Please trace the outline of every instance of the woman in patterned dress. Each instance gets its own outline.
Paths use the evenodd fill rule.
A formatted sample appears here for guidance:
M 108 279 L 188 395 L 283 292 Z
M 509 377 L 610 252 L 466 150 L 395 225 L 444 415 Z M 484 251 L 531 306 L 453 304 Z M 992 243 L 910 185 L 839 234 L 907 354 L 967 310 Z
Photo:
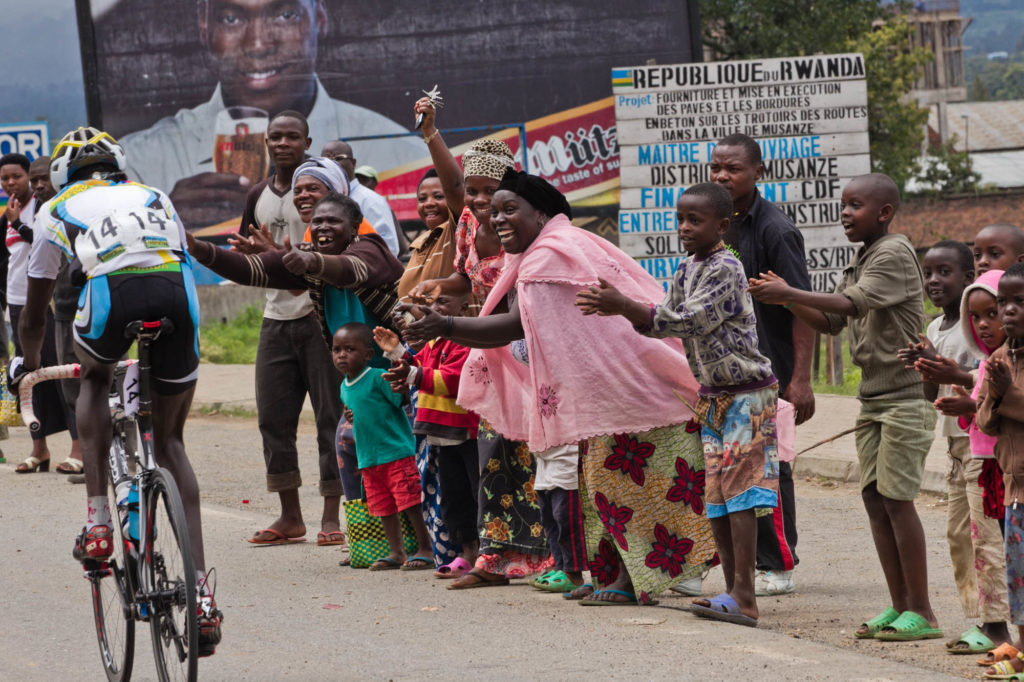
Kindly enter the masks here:
M 703 500 L 704 465 L 699 430 L 688 424 L 693 416 L 676 395 L 695 401 L 697 387 L 678 342 L 640 338 L 624 319 L 581 317 L 574 305 L 577 290 L 598 283 L 600 274 L 639 299 L 658 302 L 663 289 L 634 261 L 603 239 L 571 225 L 566 199 L 543 179 L 509 171 L 492 199 L 491 222 L 507 254 L 503 273 L 492 289 L 479 319 L 444 318 L 428 311 L 405 331 L 410 340 L 441 335 L 473 348 L 460 383 L 459 404 L 480 414 L 505 436 L 528 441 L 530 451 L 543 452 L 566 443 L 581 442 L 581 489 L 586 521 L 586 547 L 597 591 L 580 602 L 589 605 L 653 603 L 658 594 L 676 583 L 699 574 L 717 559 Z M 524 338 L 527 366 L 508 344 Z

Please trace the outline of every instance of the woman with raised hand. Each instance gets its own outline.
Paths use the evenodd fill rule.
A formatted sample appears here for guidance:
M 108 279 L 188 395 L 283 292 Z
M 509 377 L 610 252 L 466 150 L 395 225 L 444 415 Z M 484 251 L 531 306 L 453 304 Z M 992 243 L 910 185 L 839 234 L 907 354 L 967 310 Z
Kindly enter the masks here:
M 633 298 L 654 304 L 663 298 L 663 289 L 636 262 L 602 238 L 572 225 L 567 200 L 544 179 L 511 171 L 504 176 L 491 201 L 490 224 L 507 254 L 501 278 L 494 284 L 479 318 L 446 318 L 423 308 L 415 312 L 423 316 L 404 330 L 410 344 L 439 335 L 471 348 L 460 387 L 458 404 L 477 413 L 506 438 L 524 440 L 535 454 L 551 452 L 563 445 L 581 442 L 580 492 L 586 523 L 586 553 L 597 591 L 582 600 L 586 605 L 650 604 L 669 586 L 699 574 L 715 560 L 715 546 L 703 508 L 703 458 L 699 429 L 692 426 L 693 415 L 678 396 L 695 403 L 697 386 L 678 341 L 640 338 L 626 319 L 580 315 L 575 305 L 578 290 L 606 281 Z

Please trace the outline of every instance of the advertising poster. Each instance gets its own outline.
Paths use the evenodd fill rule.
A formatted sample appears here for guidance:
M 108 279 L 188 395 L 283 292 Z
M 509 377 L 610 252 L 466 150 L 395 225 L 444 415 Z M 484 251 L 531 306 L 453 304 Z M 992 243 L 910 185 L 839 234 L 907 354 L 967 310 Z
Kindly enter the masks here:
M 546 2 L 467 3 L 462 1 L 354 3 L 337 0 L 77 0 L 90 123 L 109 131 L 125 145 L 132 178 L 167 190 L 189 228 L 236 228 L 248 186 L 268 169 L 265 159 L 244 153 L 259 147 L 268 116 L 292 108 L 308 116 L 314 154 L 332 139 L 400 134 L 413 127 L 412 106 L 423 90 L 438 84 L 446 104 L 438 119 L 441 128 L 530 124 L 538 130 L 538 167 L 556 174 L 584 173 L 563 156 L 589 145 L 575 136 L 594 127 L 587 120 L 572 128 L 544 130 L 543 120 L 608 98 L 607 72 L 618 63 L 687 63 L 700 55 L 699 38 L 694 40 L 696 1 L 651 0 L 638 7 L 607 0 L 585 3 L 557 0 Z M 372 165 L 379 173 L 429 164 L 427 151 L 419 135 L 352 142 L 358 163 Z M 488 131 L 445 137 L 455 145 L 492 133 Z M 573 192 L 588 177 L 564 180 Z M 610 107 L 599 125 L 614 128 Z M 599 184 L 607 181 L 603 170 L 590 169 Z
M 863 59 L 860 53 L 743 61 L 616 68 L 612 70 L 613 96 L 621 158 L 621 206 L 618 223 L 619 245 L 664 284 L 671 276 L 683 254 L 676 233 L 675 202 L 688 185 L 709 181 L 708 164 L 716 141 L 732 133 L 744 133 L 756 139 L 761 147 L 765 171 L 758 191 L 788 214 L 804 235 L 808 266 L 814 291 L 831 291 L 857 249 L 847 241 L 839 223 L 841 191 L 850 178 L 870 171 L 866 84 Z
M 22 153 L 31 160 L 50 154 L 50 142 L 48 124 L 44 121 L 0 124 L 0 156 L 10 153 Z M 0 189 L 0 207 L 6 207 L 8 196 Z

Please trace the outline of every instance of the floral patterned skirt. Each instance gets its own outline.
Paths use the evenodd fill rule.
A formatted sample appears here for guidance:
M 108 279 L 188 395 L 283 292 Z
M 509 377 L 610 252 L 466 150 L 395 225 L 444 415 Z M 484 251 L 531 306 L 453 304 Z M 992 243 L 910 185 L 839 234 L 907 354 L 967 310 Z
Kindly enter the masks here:
M 512 577 L 519 577 L 545 570 L 552 563 L 543 532 L 538 495 L 534 488 L 535 478 L 535 461 L 525 443 L 507 440 L 482 421 L 480 425 L 478 439 L 481 473 L 478 501 L 478 525 L 480 533 L 480 554 L 476 566 L 483 570 Z
M 639 433 L 597 437 L 586 441 L 581 460 L 580 496 L 583 505 L 587 550 L 592 578 L 597 589 L 617 579 L 621 558 L 630 576 L 640 603 L 648 603 L 673 584 L 698 575 L 718 562 L 716 548 L 704 507 L 705 474 L 699 427 L 691 432 L 685 425 L 677 425 Z

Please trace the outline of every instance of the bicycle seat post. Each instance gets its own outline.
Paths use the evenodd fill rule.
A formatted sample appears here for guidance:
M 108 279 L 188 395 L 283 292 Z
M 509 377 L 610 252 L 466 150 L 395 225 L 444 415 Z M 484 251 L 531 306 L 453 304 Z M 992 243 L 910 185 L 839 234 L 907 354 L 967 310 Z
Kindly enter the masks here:
M 137 339 L 137 348 L 139 368 L 139 406 L 138 415 L 143 418 L 149 418 L 152 414 L 152 400 L 150 390 L 150 371 L 151 367 L 150 358 L 150 344 L 163 334 L 169 334 L 173 332 L 174 326 L 172 321 L 167 318 L 153 321 L 135 321 L 128 324 L 125 330 L 125 337 Z

